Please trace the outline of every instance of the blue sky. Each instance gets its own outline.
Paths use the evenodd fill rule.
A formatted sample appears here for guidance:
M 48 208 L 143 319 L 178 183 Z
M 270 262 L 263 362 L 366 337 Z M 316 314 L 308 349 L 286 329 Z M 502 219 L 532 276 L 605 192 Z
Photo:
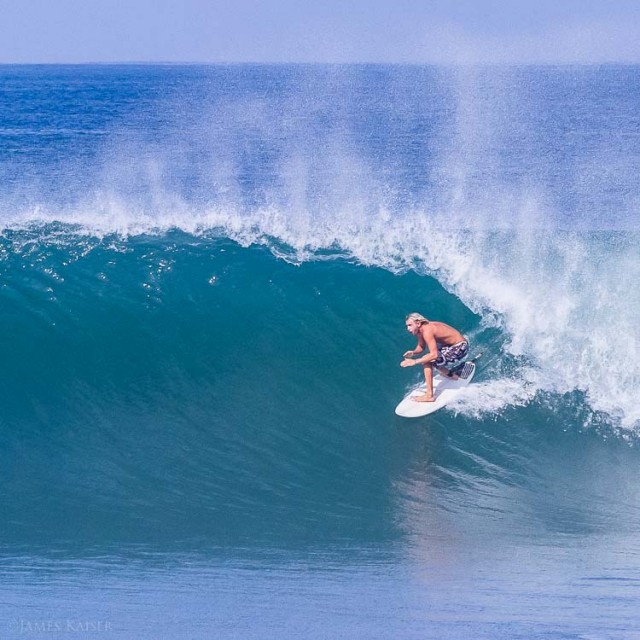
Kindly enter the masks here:
M 0 0 L 0 63 L 26 63 L 160 61 L 191 62 L 336 62 L 481 63 L 538 62 L 563 63 L 640 62 L 640 0 L 313 0 Z

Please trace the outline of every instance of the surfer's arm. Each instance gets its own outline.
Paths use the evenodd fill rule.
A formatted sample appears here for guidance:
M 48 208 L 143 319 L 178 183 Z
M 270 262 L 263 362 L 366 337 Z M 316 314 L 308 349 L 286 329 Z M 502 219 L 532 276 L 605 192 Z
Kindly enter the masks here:
M 418 335 L 418 343 L 413 351 L 408 351 L 404 355 L 405 359 L 416 355 L 416 353 L 422 353 L 426 345 L 421 331 Z
M 426 335 L 424 333 L 422 337 L 428 349 L 428 353 L 421 357 L 414 360 L 413 362 L 417 364 L 426 364 L 430 362 L 436 362 L 438 355 L 437 344 L 435 339 L 433 335 L 430 331 L 425 331 Z M 423 350 L 422 346 L 419 344 L 420 350 L 415 352 L 422 352 Z
M 404 358 L 409 358 L 414 356 L 419 353 L 420 353 L 424 350 L 423 346 L 419 343 L 416 347 L 415 349 L 407 351 L 403 355 Z

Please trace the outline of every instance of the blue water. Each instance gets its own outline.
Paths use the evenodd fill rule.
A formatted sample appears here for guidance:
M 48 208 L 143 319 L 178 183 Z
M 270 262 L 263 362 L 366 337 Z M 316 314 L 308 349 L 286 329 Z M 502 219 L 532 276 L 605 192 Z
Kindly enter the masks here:
M 239 66 L 0 66 L 0 533 L 0 637 L 207 638 L 640 638 L 640 566 L 639 339 L 640 67 L 599 67 Z M 411 310 L 446 321 L 470 336 L 473 354 L 483 353 L 474 382 L 456 403 L 424 420 L 402 420 L 392 410 L 419 374 L 398 367 L 402 352 L 414 346 L 403 319 Z

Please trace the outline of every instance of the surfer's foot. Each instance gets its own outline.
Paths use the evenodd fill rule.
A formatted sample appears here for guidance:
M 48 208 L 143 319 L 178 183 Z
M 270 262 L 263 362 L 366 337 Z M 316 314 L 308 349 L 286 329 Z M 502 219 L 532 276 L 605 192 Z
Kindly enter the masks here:
M 434 402 L 435 399 L 433 395 L 424 394 L 426 395 L 416 396 L 413 399 L 418 402 Z

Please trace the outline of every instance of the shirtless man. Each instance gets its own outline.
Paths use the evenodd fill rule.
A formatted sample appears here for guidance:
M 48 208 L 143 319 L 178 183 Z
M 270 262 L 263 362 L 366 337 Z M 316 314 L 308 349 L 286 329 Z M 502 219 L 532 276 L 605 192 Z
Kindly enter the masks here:
M 417 396 L 413 399 L 422 402 L 433 402 L 433 371 L 434 365 L 442 375 L 449 376 L 450 372 L 444 365 L 452 364 L 466 356 L 468 352 L 468 341 L 461 333 L 452 327 L 442 322 L 430 321 L 418 313 L 411 313 L 406 318 L 406 324 L 407 330 L 418 338 L 418 344 L 415 349 L 405 352 L 401 363 L 402 367 L 422 365 L 426 383 L 426 393 L 421 396 Z M 414 359 L 416 355 L 424 352 L 426 346 L 429 353 Z M 453 380 L 459 376 L 452 375 Z

